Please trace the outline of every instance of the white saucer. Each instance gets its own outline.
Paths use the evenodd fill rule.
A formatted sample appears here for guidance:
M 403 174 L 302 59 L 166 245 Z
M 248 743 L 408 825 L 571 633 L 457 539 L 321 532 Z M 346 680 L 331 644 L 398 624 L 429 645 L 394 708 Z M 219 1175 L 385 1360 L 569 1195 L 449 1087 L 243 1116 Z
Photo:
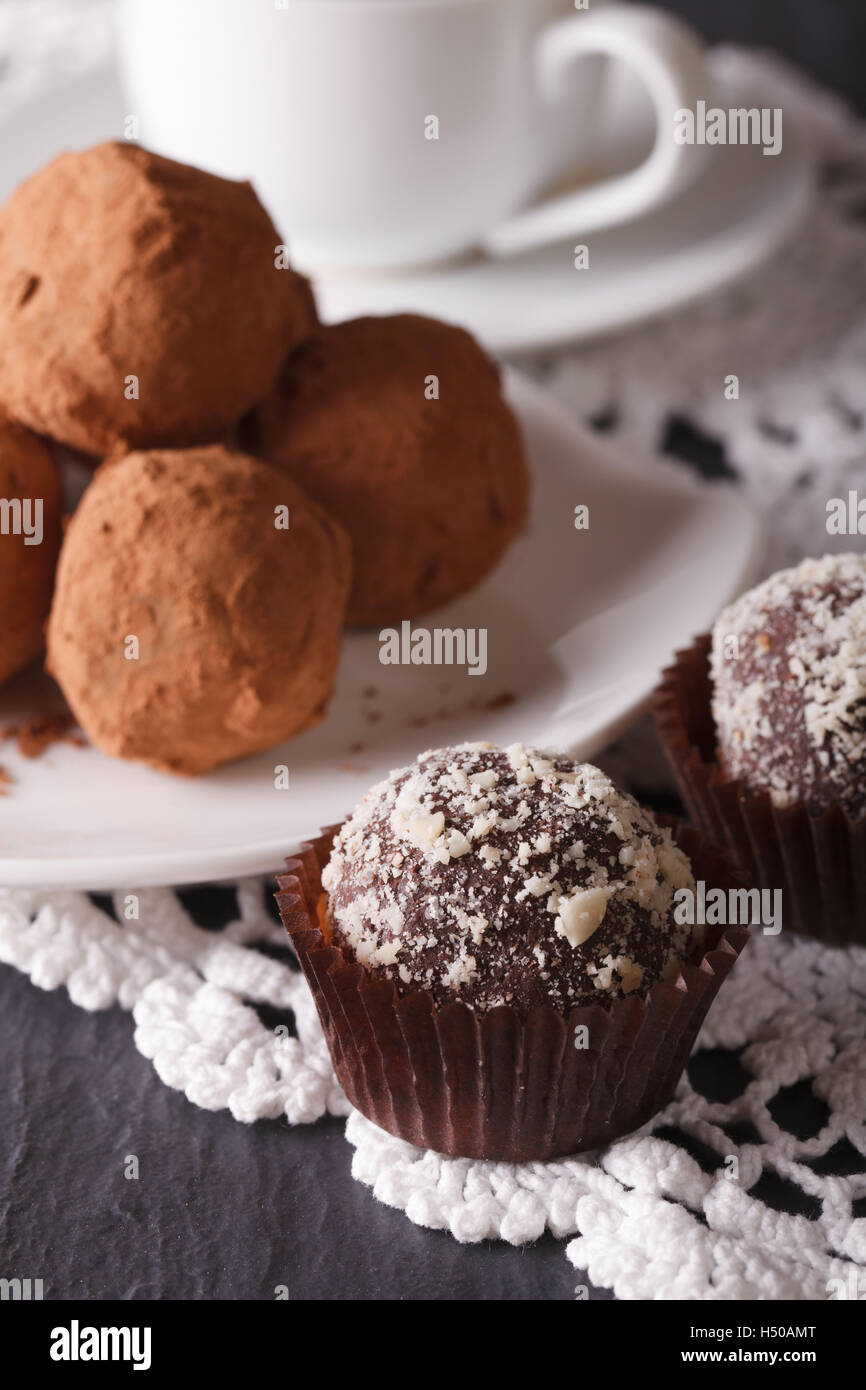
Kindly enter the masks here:
M 592 339 L 676 309 L 743 276 L 769 257 L 797 229 L 810 205 L 815 183 L 813 164 L 801 134 L 787 120 L 783 151 L 768 158 L 755 146 L 717 147 L 700 177 L 672 203 L 640 220 L 588 236 L 589 269 L 574 269 L 574 246 L 581 238 L 499 261 L 481 255 L 438 269 L 380 276 L 323 275 L 316 279 L 316 297 L 322 319 L 331 322 L 363 314 L 414 310 L 469 328 L 493 352 L 506 354 Z M 719 105 L 752 105 L 756 102 L 723 92 Z
M 414 626 L 488 629 L 488 671 L 483 677 L 445 666 L 382 666 L 376 631 L 347 637 L 336 695 L 325 723 L 299 739 L 196 780 L 179 779 L 103 756 L 95 749 L 56 744 L 38 760 L 24 761 L 8 742 L 0 746 L 0 761 L 15 779 L 0 803 L 0 885 L 100 889 L 175 884 L 274 870 L 300 839 L 345 816 L 369 785 L 425 748 L 464 739 L 531 742 L 590 758 L 641 713 L 663 667 L 675 649 L 709 626 L 719 611 L 752 577 L 757 550 L 757 523 L 731 490 L 698 488 L 689 478 L 660 481 L 624 463 L 525 378 L 509 370 L 506 389 L 524 425 L 535 482 L 530 527 L 484 586 Z M 35 713 L 26 678 L 0 691 L 0 727 Z M 290 767 L 290 790 L 275 790 L 273 769 L 281 763 Z M 574 508 L 589 506 L 590 530 L 574 529 Z
M 451 266 L 408 274 L 320 277 L 316 286 L 321 316 L 330 322 L 359 314 L 414 310 L 465 325 L 497 353 L 526 350 L 599 336 L 683 305 L 743 275 L 767 258 L 797 226 L 808 206 L 814 186 L 813 166 L 803 139 L 786 115 L 783 151 L 768 158 L 755 146 L 718 147 L 697 181 L 675 201 L 649 217 L 589 237 L 590 269 L 575 271 L 571 242 L 500 261 L 477 256 Z M 115 70 L 106 67 L 41 94 L 0 121 L 0 199 L 61 149 L 84 147 L 109 138 L 121 138 L 126 111 Z M 640 158 L 640 107 L 634 101 L 615 114 L 606 135 L 603 172 L 615 172 L 636 153 Z M 720 70 L 715 76 L 718 105 L 761 105 L 759 95 L 736 89 Z

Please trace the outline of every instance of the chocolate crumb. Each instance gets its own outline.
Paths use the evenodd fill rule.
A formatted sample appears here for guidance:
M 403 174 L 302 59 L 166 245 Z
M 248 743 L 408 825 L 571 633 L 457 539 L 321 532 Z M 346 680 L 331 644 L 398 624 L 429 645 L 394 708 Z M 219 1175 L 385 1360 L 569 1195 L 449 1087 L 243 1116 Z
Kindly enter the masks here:
M 65 742 L 77 747 L 87 747 L 86 741 L 76 729 L 75 721 L 70 715 L 61 713 L 34 716 L 17 725 L 8 725 L 0 730 L 0 740 L 16 740 L 19 754 L 29 759 L 38 758 L 51 746 L 59 742 Z

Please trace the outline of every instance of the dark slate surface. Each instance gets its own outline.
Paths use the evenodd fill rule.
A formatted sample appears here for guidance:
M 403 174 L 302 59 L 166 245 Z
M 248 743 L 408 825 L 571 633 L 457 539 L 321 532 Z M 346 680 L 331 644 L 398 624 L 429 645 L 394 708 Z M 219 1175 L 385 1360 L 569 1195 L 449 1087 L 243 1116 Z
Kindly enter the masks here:
M 275 1286 L 285 1283 L 292 1299 L 571 1300 L 582 1277 L 566 1260 L 563 1243 L 547 1237 L 525 1251 L 499 1243 L 462 1247 L 447 1234 L 422 1230 L 380 1203 L 349 1175 L 352 1149 L 343 1137 L 343 1122 L 335 1119 L 295 1128 L 274 1121 L 242 1126 L 226 1112 L 206 1113 L 163 1085 L 132 1042 L 133 1020 L 119 1008 L 91 1015 L 74 1006 L 62 990 L 46 994 L 10 967 L 0 967 L 0 1045 L 5 1073 L 0 1101 L 0 1277 L 44 1279 L 46 1299 L 273 1299 Z M 135 1182 L 123 1177 L 126 1155 L 138 1156 L 140 1176 Z
M 775 50 L 813 75 L 820 83 L 837 89 L 862 112 L 866 112 L 866 75 L 862 56 L 866 48 L 866 6 L 862 0 L 650 0 L 656 7 L 675 11 L 696 26 L 711 43 L 731 42 Z

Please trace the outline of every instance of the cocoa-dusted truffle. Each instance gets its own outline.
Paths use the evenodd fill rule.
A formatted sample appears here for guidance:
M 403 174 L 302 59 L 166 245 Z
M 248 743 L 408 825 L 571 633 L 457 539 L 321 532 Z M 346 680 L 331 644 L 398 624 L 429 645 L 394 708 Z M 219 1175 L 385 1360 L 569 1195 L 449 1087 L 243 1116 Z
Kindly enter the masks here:
M 844 554 L 804 560 L 798 567 L 775 574 L 723 611 L 714 628 L 711 668 L 714 691 L 712 703 L 720 761 L 728 778 L 742 781 L 752 792 L 768 792 L 778 808 L 802 802 L 815 814 L 840 804 L 855 819 L 866 814 L 866 555 Z
M 185 451 L 139 452 L 99 468 L 71 522 L 62 549 L 48 632 L 48 663 L 85 732 L 104 752 L 193 775 L 283 740 L 322 720 L 336 671 L 350 571 L 349 544 L 341 528 L 286 477 L 259 460 L 214 446 Z
M 63 154 L 18 188 L 0 212 L 0 405 L 29 427 L 88 454 L 107 454 L 118 444 L 182 443 L 216 438 L 269 391 L 286 354 L 301 342 L 314 325 L 315 313 L 308 282 L 290 270 L 277 268 L 279 236 L 249 184 L 232 182 L 166 159 L 131 144 L 107 143 L 82 153 Z
M 30 432 L 0 417 L 0 684 L 28 664 L 42 651 L 44 625 L 50 605 L 61 530 L 61 492 L 58 472 L 47 446 Z
M 504 1003 L 523 1010 L 547 1003 L 564 1012 L 574 1005 L 610 1002 L 630 992 L 644 997 L 658 979 L 673 979 L 694 944 L 694 928 L 675 921 L 674 891 L 695 888 L 689 863 L 669 834 L 597 768 L 516 745 L 503 750 L 484 742 L 431 751 L 372 789 L 338 834 L 322 879 L 332 942 L 372 974 L 392 979 L 399 993 L 427 990 L 438 1004 L 459 998 L 482 1012 Z
M 469 334 L 455 327 L 415 315 L 361 318 L 319 329 L 287 362 L 277 389 L 257 413 L 253 426 L 256 450 L 286 470 L 345 525 L 353 542 L 354 574 L 348 621 L 376 625 L 413 617 L 478 584 L 497 563 L 523 523 L 527 509 L 528 478 L 518 426 L 502 396 L 497 368 Z

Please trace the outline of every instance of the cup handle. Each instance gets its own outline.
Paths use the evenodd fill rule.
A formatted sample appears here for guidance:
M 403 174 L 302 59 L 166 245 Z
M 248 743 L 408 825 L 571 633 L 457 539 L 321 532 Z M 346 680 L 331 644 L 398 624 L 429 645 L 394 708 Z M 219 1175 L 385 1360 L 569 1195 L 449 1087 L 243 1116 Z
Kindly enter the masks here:
M 624 222 L 658 207 L 690 182 L 699 167 L 698 151 L 675 141 L 675 113 L 684 108 L 695 109 L 697 101 L 708 95 L 709 80 L 700 41 L 690 27 L 671 15 L 645 6 L 628 6 L 576 15 L 548 24 L 537 39 L 538 80 L 543 100 L 556 107 L 576 59 L 590 53 L 616 57 L 634 69 L 649 91 L 656 113 L 656 140 L 646 160 L 635 169 L 576 192 L 554 197 L 500 222 L 482 236 L 482 247 L 494 256 L 509 256 L 547 243 Z

